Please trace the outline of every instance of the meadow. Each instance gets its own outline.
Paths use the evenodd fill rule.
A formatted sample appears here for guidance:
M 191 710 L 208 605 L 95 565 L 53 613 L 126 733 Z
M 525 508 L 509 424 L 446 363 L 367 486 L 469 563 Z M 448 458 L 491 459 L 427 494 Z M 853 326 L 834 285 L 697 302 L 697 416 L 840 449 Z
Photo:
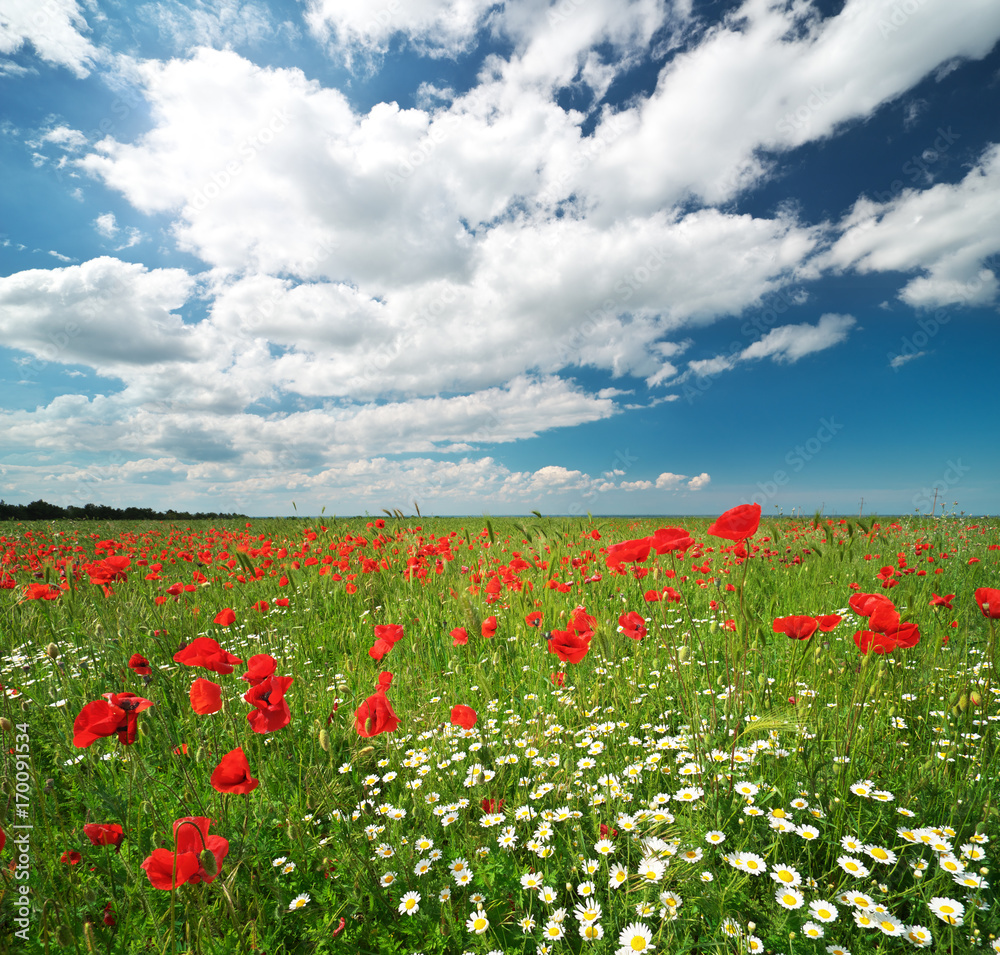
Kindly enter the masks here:
M 991 872 L 998 839 L 1000 524 L 992 519 L 767 518 L 741 506 L 714 519 L 458 519 L 407 517 L 196 523 L 0 523 L 0 730 L 4 753 L 0 798 L 0 951 L 104 953 L 476 953 L 773 953 L 1000 952 L 1000 930 Z

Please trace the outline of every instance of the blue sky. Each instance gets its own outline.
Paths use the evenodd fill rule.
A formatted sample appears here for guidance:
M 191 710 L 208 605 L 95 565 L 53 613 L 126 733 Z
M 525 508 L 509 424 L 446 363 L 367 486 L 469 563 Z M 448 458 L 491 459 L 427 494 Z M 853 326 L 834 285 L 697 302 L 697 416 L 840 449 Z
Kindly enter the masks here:
M 484 0 L 215 0 L 135 3 L 116 0 L 0 0 L 0 497 L 6 500 L 282 514 L 357 514 L 395 507 L 439 515 L 477 513 L 712 514 L 754 499 L 768 512 L 923 514 L 941 510 L 996 514 L 1000 493 L 996 372 L 1000 279 L 1000 6 L 991 0 L 706 3 L 609 0 L 489 3 Z

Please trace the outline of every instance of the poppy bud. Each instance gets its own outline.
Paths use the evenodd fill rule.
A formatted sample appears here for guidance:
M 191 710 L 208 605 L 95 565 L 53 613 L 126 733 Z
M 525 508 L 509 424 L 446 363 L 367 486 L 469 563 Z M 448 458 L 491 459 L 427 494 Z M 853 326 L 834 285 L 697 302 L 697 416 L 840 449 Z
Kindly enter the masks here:
M 318 736 L 319 745 L 323 751 L 328 753 L 330 750 L 330 741 L 329 734 L 326 729 L 321 729 Z
M 689 656 L 689 648 L 686 646 L 682 646 L 678 652 L 678 661 L 683 664 L 688 660 Z
M 759 674 L 757 682 L 760 687 L 763 688 L 767 685 L 767 678 L 764 673 Z
M 967 694 L 962 694 L 957 705 L 959 711 L 963 713 L 968 708 L 969 702 L 969 698 Z
M 980 692 L 973 690 L 969 695 L 969 702 L 974 706 L 979 707 L 982 702 L 982 698 Z
M 58 646 L 54 643 L 49 643 L 46 647 L 45 653 L 49 657 L 54 660 L 59 656 L 59 650 Z
M 6 733 L 12 731 L 13 725 L 11 721 L 5 717 L 0 717 L 0 730 Z
M 215 856 L 211 850 L 206 848 L 199 855 L 199 861 L 202 868 L 205 872 L 207 876 L 214 878 L 218 873 L 218 865 Z
M 374 746 L 366 746 L 360 750 L 358 754 L 358 758 L 362 758 L 367 756 L 374 752 Z
M 97 951 L 96 944 L 92 922 L 86 921 L 83 926 L 84 935 L 87 951 L 93 953 Z

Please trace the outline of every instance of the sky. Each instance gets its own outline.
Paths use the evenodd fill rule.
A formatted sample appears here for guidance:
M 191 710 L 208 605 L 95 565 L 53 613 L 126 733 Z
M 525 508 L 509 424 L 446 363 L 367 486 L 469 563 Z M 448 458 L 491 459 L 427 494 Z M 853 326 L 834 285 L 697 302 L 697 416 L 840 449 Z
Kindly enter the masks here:
M 756 0 L 696 3 L 691 0 L 188 0 L 0 0 L 0 499 L 251 514 L 478 514 L 711 515 L 754 500 L 769 514 L 996 514 L 1000 507 L 1000 322 L 1000 5 L 993 0 Z

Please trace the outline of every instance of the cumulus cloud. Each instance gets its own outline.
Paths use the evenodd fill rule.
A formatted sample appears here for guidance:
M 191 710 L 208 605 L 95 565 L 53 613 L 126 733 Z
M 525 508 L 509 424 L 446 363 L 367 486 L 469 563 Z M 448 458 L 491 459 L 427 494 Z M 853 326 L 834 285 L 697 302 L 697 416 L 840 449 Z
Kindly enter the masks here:
M 38 57 L 47 63 L 65 67 L 81 78 L 88 76 L 96 61 L 100 59 L 99 52 L 83 34 L 88 30 L 86 20 L 76 0 L 48 0 L 42 5 L 33 0 L 6 0 L 0 20 L 0 53 L 7 54 L 13 53 L 30 44 Z
M 958 184 L 939 183 L 924 190 L 909 189 L 884 204 L 863 197 L 840 224 L 841 234 L 822 261 L 836 268 L 852 268 L 860 272 L 920 270 L 925 273 L 909 280 L 898 295 L 901 300 L 914 307 L 932 308 L 947 305 L 987 305 L 996 302 L 999 289 L 996 261 L 1000 248 L 1000 225 L 995 211 L 1000 200 L 1000 145 L 994 145 L 985 151 L 976 165 Z
M 794 362 L 807 355 L 830 348 L 844 341 L 850 329 L 857 323 L 853 316 L 828 313 L 821 316 L 816 326 L 806 323 L 783 326 L 773 329 L 756 342 L 747 347 L 739 356 L 740 361 L 768 357 L 777 362 Z

